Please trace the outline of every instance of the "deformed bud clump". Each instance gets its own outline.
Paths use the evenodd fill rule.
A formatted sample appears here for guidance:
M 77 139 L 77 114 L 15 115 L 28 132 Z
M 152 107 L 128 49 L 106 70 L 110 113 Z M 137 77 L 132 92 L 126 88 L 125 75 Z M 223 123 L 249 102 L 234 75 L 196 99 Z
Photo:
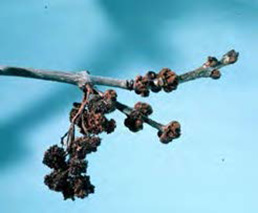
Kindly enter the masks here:
M 161 142 L 166 144 L 179 137 L 181 133 L 181 129 L 180 124 L 176 121 L 172 121 L 174 122 L 171 122 L 167 125 L 163 127 L 163 131 L 159 131 L 158 134 L 159 137 Z
M 158 92 L 162 90 L 162 89 L 166 92 L 170 92 L 176 89 L 178 85 L 178 79 L 177 75 L 170 69 L 168 68 L 164 68 L 158 73 L 156 73 L 152 71 L 146 72 L 148 73 L 144 76 L 137 76 L 135 79 L 133 87 L 135 91 L 136 94 L 140 94 L 141 96 L 146 97 L 149 95 L 150 91 L 154 92 Z
M 71 125 L 68 131 L 62 139 L 62 143 L 66 136 L 66 150 L 63 148 L 56 145 L 52 146 L 46 151 L 43 159 L 43 163 L 52 169 L 53 169 L 51 173 L 45 176 L 44 182 L 50 189 L 58 192 L 62 192 L 64 199 L 75 199 L 75 197 L 84 198 L 88 196 L 89 194 L 94 193 L 94 185 L 91 184 L 90 177 L 86 175 L 88 164 L 87 160 L 85 159 L 87 155 L 93 152 L 96 152 L 98 147 L 101 143 L 101 139 L 97 135 L 103 132 L 109 133 L 113 132 L 116 126 L 115 120 L 106 118 L 105 114 L 115 111 L 116 100 L 117 96 L 115 90 L 108 90 L 102 95 L 94 93 L 92 88 L 86 87 L 83 103 L 74 103 L 70 114 L 70 118 Z M 74 126 L 77 126 L 80 132 L 83 136 L 79 137 L 75 137 Z
M 49 167 L 55 169 L 66 168 L 65 156 L 66 154 L 64 149 L 55 145 L 53 146 L 52 146 L 45 152 L 43 160 L 43 163 Z
M 153 112 L 152 108 L 149 104 L 140 102 L 139 102 L 135 104 L 134 108 L 131 112 L 127 117 L 124 122 L 125 126 L 129 128 L 129 130 L 133 132 L 137 132 L 143 129 L 144 116 L 149 116 Z
M 116 123 L 114 119 L 107 119 L 106 114 L 113 112 L 117 107 L 122 105 L 117 103 L 117 93 L 113 90 L 108 90 L 103 93 L 101 93 L 86 85 L 84 97 L 81 103 L 74 103 L 70 113 L 69 119 L 71 123 L 70 128 L 61 140 L 63 148 L 56 145 L 52 146 L 46 151 L 43 159 L 43 163 L 52 169 L 51 173 L 45 176 L 44 183 L 52 190 L 62 193 L 65 200 L 67 199 L 84 198 L 95 191 L 94 185 L 90 182 L 90 178 L 87 174 L 88 161 L 86 159 L 89 153 L 96 152 L 101 143 L 101 139 L 98 135 L 104 132 L 108 134 L 113 132 L 116 127 Z M 164 68 L 157 74 L 151 71 L 147 73 L 144 77 L 138 76 L 134 84 L 135 91 L 143 96 L 147 96 L 150 90 L 157 92 L 162 89 L 168 93 L 176 88 L 178 83 L 176 74 L 169 69 Z M 125 126 L 129 128 L 133 133 L 143 129 L 143 123 L 150 119 L 147 117 L 153 113 L 153 109 L 148 103 L 138 102 L 126 113 L 127 117 L 124 122 Z M 166 143 L 180 136 L 180 126 L 178 122 L 173 122 L 163 128 L 158 134 L 162 143 Z M 75 134 L 76 126 L 82 135 L 78 137 Z M 66 137 L 66 143 L 64 141 Z

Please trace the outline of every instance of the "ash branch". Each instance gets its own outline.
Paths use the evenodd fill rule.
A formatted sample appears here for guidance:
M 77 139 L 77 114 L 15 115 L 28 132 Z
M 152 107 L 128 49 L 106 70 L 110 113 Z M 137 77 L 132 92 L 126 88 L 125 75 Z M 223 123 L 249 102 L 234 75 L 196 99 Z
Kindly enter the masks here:
M 107 86 L 116 87 L 129 90 L 134 90 L 133 85 L 134 80 L 124 80 L 92 75 L 88 71 L 72 72 L 55 71 L 38 69 L 29 68 L 25 68 L 10 66 L 0 66 L 0 75 L 7 76 L 11 76 L 31 78 L 45 80 L 60 82 L 79 86 L 80 87 L 88 83 L 95 85 L 103 85 Z M 212 72 L 234 63 L 237 61 L 239 55 L 234 49 L 224 54 L 220 61 L 213 57 L 209 57 L 206 63 L 196 69 L 177 76 L 179 84 L 193 80 L 197 79 L 202 78 L 212 77 Z

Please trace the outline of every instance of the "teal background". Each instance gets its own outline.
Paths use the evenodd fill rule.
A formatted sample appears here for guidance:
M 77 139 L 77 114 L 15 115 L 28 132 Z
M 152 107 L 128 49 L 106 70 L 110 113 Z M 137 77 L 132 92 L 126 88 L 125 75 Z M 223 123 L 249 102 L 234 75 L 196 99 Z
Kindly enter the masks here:
M 97 191 L 87 199 L 73 201 L 63 201 L 61 194 L 50 191 L 43 183 L 43 176 L 50 171 L 41 163 L 44 151 L 51 145 L 59 142 L 62 135 L 69 126 L 68 114 L 73 102 L 81 99 L 81 93 L 76 87 L 58 83 L 11 77 L 0 77 L 0 213 L 98 212 L 135 212 L 187 213 L 185 212 L 208 213 L 256 213 L 258 209 L 257 135 L 258 83 L 257 61 L 258 43 L 258 0 L 228 0 L 221 1 L 205 0 L 173 0 L 148 1 L 144 0 L 71 0 L 0 0 L 0 64 L 69 71 L 88 70 L 95 74 L 127 79 L 150 70 L 159 70 L 163 67 L 170 67 L 179 74 L 197 67 L 203 63 L 208 55 L 220 56 L 233 48 L 241 53 L 238 63 L 222 70 L 224 76 L 218 81 L 203 79 L 181 85 L 175 92 L 168 94 L 163 93 L 153 94 L 147 99 L 142 98 L 131 92 L 118 90 L 119 100 L 131 106 L 138 101 L 147 101 L 154 107 L 153 118 L 165 124 L 172 120 L 178 120 L 182 126 L 182 136 L 169 145 L 159 143 L 155 130 L 147 126 L 140 132 L 136 134 L 129 132 L 123 125 L 124 116 L 117 111 L 109 116 L 116 119 L 118 127 L 113 135 L 102 135 L 103 142 L 98 151 L 89 156 L 89 173 Z

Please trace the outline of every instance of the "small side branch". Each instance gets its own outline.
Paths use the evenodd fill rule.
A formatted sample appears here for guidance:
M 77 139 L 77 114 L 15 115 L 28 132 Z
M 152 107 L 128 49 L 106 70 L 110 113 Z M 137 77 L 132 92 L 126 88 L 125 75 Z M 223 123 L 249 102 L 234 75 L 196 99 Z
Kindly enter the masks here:
M 149 118 L 148 117 L 143 115 L 142 118 L 143 116 L 143 121 L 159 131 L 163 131 L 163 127 L 165 126 Z M 128 106 L 117 101 L 116 104 L 116 108 L 120 111 L 126 115 L 130 115 L 130 113 L 134 110 Z

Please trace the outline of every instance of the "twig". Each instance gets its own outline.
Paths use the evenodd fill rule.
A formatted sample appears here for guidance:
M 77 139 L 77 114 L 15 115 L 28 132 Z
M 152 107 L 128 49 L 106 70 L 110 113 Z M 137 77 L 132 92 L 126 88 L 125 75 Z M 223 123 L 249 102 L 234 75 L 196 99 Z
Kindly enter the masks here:
M 59 82 L 71 84 L 81 87 L 88 83 L 95 85 L 102 85 L 121 88 L 123 89 L 132 90 L 133 80 L 125 80 L 110 78 L 107 77 L 90 75 L 89 72 L 85 71 L 75 72 L 77 73 L 58 71 L 51 71 L 39 69 L 28 68 L 24 68 L 9 66 L 0 66 L 0 75 L 7 76 L 12 76 L 32 78 Z M 210 77 L 213 70 L 219 69 L 226 66 L 236 62 L 238 58 L 238 53 L 233 50 L 231 50 L 222 57 L 222 59 L 212 66 L 206 63 L 200 67 L 192 71 L 179 75 L 178 76 L 179 83 L 182 83 L 200 78 L 205 78 Z
M 151 119 L 146 116 L 142 115 L 143 121 L 151 126 L 156 129 L 162 132 L 164 128 L 165 125 L 163 125 Z M 130 113 L 134 110 L 128 106 L 117 101 L 116 104 L 116 108 L 120 111 L 126 115 L 130 115 Z
M 211 74 L 213 70 L 217 70 L 221 68 L 229 65 L 235 63 L 238 59 L 239 53 L 234 50 L 232 50 L 223 55 L 223 56 L 220 61 L 213 57 L 208 57 L 208 61 L 205 63 L 200 67 L 192 71 L 182 74 L 178 76 L 179 83 L 183 83 L 186 82 L 200 78 L 204 78 L 211 77 Z

